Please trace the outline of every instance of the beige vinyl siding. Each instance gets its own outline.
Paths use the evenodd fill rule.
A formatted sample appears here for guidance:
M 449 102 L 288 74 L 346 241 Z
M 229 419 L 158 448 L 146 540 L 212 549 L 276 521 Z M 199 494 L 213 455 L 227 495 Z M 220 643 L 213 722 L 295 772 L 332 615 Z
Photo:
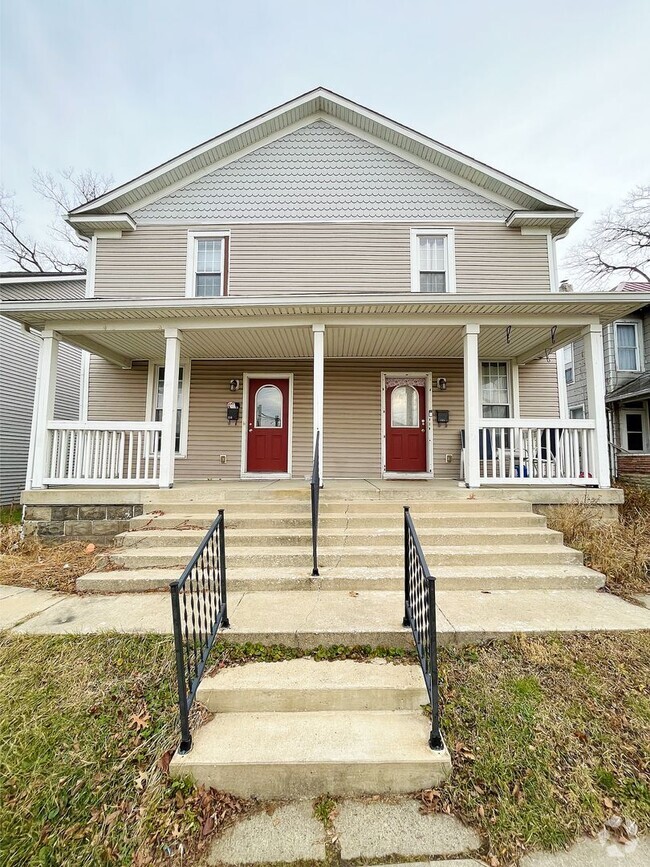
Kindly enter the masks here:
M 95 296 L 99 298 L 181 298 L 185 296 L 187 231 L 230 230 L 229 261 L 229 294 L 236 296 L 258 296 L 283 294 L 336 293 L 344 294 L 410 292 L 410 229 L 423 224 L 402 222 L 351 223 L 260 223 L 211 226 L 145 225 L 119 239 L 97 238 Z M 503 292 L 548 291 L 550 287 L 546 236 L 522 234 L 501 224 L 484 221 L 446 224 L 455 228 L 457 292 Z
M 312 458 L 312 370 L 310 362 L 268 360 L 245 361 L 193 361 L 191 370 L 189 412 L 188 447 L 187 457 L 176 460 L 176 477 L 180 479 L 238 479 L 241 471 L 242 429 L 245 418 L 245 409 L 243 405 L 243 382 L 245 372 L 252 375 L 293 373 L 293 477 L 303 478 L 311 474 Z M 227 404 L 230 400 L 242 403 L 239 423 L 229 425 L 226 416 Z M 229 388 L 230 379 L 239 379 L 242 386 L 239 392 L 233 394 Z M 220 463 L 220 454 L 226 454 L 226 465 Z
M 383 470 L 381 458 L 383 429 L 381 410 L 381 373 L 430 373 L 434 383 L 440 377 L 446 377 L 447 389 L 443 392 L 434 387 L 432 391 L 434 472 L 435 478 L 458 479 L 460 454 L 460 431 L 464 425 L 462 359 L 330 359 L 325 362 L 324 439 L 324 475 L 328 478 L 379 478 Z M 236 479 L 241 476 L 242 428 L 245 418 L 243 390 L 233 394 L 229 388 L 230 379 L 239 379 L 243 384 L 244 374 L 257 375 L 293 373 L 293 477 L 304 478 L 310 476 L 312 461 L 312 366 L 310 361 L 193 361 L 191 367 L 187 458 L 176 459 L 176 479 Z M 147 364 L 139 361 L 129 372 L 92 358 L 88 417 L 92 420 L 144 420 L 146 410 Z M 558 393 L 555 363 L 542 360 L 520 368 L 520 403 L 522 417 L 558 417 Z M 231 399 L 242 403 L 241 420 L 235 425 L 226 423 L 226 405 Z M 450 411 L 450 421 L 446 427 L 435 424 L 436 409 Z M 219 463 L 221 454 L 226 455 L 226 464 Z
M 520 411 L 522 418 L 559 418 L 559 394 L 557 372 L 556 356 L 553 352 L 549 357 L 549 362 L 544 359 L 531 362 L 519 368 L 520 404 Z
M 131 369 L 121 369 L 96 356 L 91 356 L 89 370 L 88 421 L 146 421 L 148 362 L 134 362 Z

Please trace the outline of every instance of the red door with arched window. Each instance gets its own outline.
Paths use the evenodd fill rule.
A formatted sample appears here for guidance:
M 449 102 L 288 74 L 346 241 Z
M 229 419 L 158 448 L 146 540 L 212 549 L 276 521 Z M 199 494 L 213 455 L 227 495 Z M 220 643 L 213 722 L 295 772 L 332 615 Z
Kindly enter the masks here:
M 427 471 L 426 405 L 425 396 L 425 385 L 419 380 L 386 380 L 386 472 L 417 473 Z
M 247 454 L 247 472 L 258 473 L 286 473 L 288 469 L 289 390 L 289 380 L 285 378 L 273 379 L 262 378 L 249 380 Z

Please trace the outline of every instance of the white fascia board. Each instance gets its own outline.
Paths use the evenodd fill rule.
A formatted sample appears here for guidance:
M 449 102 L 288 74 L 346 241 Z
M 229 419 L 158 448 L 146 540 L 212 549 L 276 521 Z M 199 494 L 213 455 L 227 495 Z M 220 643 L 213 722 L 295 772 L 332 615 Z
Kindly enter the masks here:
M 314 113 L 320 99 L 333 103 L 392 132 L 409 138 L 413 141 L 490 178 L 551 207 L 573 210 L 571 206 L 477 160 L 421 134 L 386 117 L 323 88 L 317 88 L 275 108 L 195 147 L 159 166 L 108 192 L 102 196 L 71 211 L 69 216 L 90 212 L 107 205 L 112 201 L 181 167 L 191 160 L 253 129 L 298 109 L 305 109 L 305 114 Z M 327 117 L 331 117 L 327 112 L 323 112 Z
M 572 210 L 555 211 L 513 210 L 506 220 L 506 226 L 513 226 L 525 225 L 528 220 L 546 220 L 550 223 L 553 222 L 579 219 L 583 214 L 579 211 L 571 209 Z
M 406 310 L 424 305 L 433 313 L 440 312 L 444 314 L 445 308 L 477 305 L 483 307 L 508 305 L 511 309 L 510 315 L 517 315 L 517 309 L 530 305 L 546 305 L 550 316 L 565 312 L 569 315 L 596 316 L 597 314 L 580 313 L 580 309 L 592 303 L 614 308 L 616 318 L 627 315 L 650 303 L 650 293 L 568 293 L 538 292 L 532 293 L 493 295 L 489 297 L 475 293 L 460 293 L 431 297 L 419 293 L 374 295 L 281 296 L 264 298 L 242 298 L 227 296 L 220 298 L 182 298 L 161 302 L 160 298 L 119 300 L 99 300 L 95 299 L 58 301 L 0 302 L 0 314 L 21 321 L 21 314 L 32 313 L 49 314 L 52 321 L 57 314 L 78 314 L 82 322 L 88 313 L 124 311 L 130 312 L 160 310 L 160 319 L 152 327 L 160 327 L 176 311 L 182 310 L 185 314 L 195 310 L 198 315 L 205 316 L 206 311 L 211 311 L 218 317 L 220 310 L 240 311 L 257 310 L 264 316 L 271 308 L 304 307 L 306 313 L 315 308 L 319 310 L 325 307 L 343 308 L 374 307 L 378 313 L 389 306 L 399 305 Z M 111 324 L 117 324 L 120 320 L 111 319 Z
M 121 229 L 127 231 L 134 231 L 136 228 L 136 223 L 128 213 L 104 214 L 74 215 L 71 212 L 65 220 L 74 228 L 82 228 L 85 226 L 101 226 L 104 224 L 120 224 Z
M 30 285 L 42 283 L 76 281 L 87 281 L 86 273 L 79 272 L 71 275 L 60 274 L 47 276 L 29 277 L 6 277 L 0 278 L 0 285 Z

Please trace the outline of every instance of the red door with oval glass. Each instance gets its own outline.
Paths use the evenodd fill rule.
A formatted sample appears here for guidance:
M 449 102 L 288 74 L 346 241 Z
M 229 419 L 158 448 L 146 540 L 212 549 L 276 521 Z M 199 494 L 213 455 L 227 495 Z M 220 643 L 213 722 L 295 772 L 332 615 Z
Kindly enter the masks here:
M 426 407 L 425 394 L 425 386 L 422 380 L 394 379 L 386 379 L 386 471 L 391 472 L 402 472 L 407 473 L 426 472 L 427 467 Z
M 270 473 L 286 473 L 288 468 L 289 379 L 249 379 L 248 415 L 247 472 Z

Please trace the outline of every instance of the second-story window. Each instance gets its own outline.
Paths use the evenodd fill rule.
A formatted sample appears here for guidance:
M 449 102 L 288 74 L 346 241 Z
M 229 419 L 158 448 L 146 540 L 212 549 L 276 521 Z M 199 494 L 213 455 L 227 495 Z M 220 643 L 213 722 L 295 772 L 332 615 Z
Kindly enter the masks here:
M 438 294 L 455 292 L 454 230 L 413 229 L 411 233 L 411 290 L 417 292 Z
M 227 235 L 190 232 L 188 236 L 188 265 L 187 270 L 186 293 L 187 297 L 219 297 L 227 294 L 227 273 L 228 239 Z
M 617 370 L 625 372 L 638 372 L 641 370 L 639 349 L 639 329 L 636 322 L 617 322 L 615 326 L 616 360 Z

